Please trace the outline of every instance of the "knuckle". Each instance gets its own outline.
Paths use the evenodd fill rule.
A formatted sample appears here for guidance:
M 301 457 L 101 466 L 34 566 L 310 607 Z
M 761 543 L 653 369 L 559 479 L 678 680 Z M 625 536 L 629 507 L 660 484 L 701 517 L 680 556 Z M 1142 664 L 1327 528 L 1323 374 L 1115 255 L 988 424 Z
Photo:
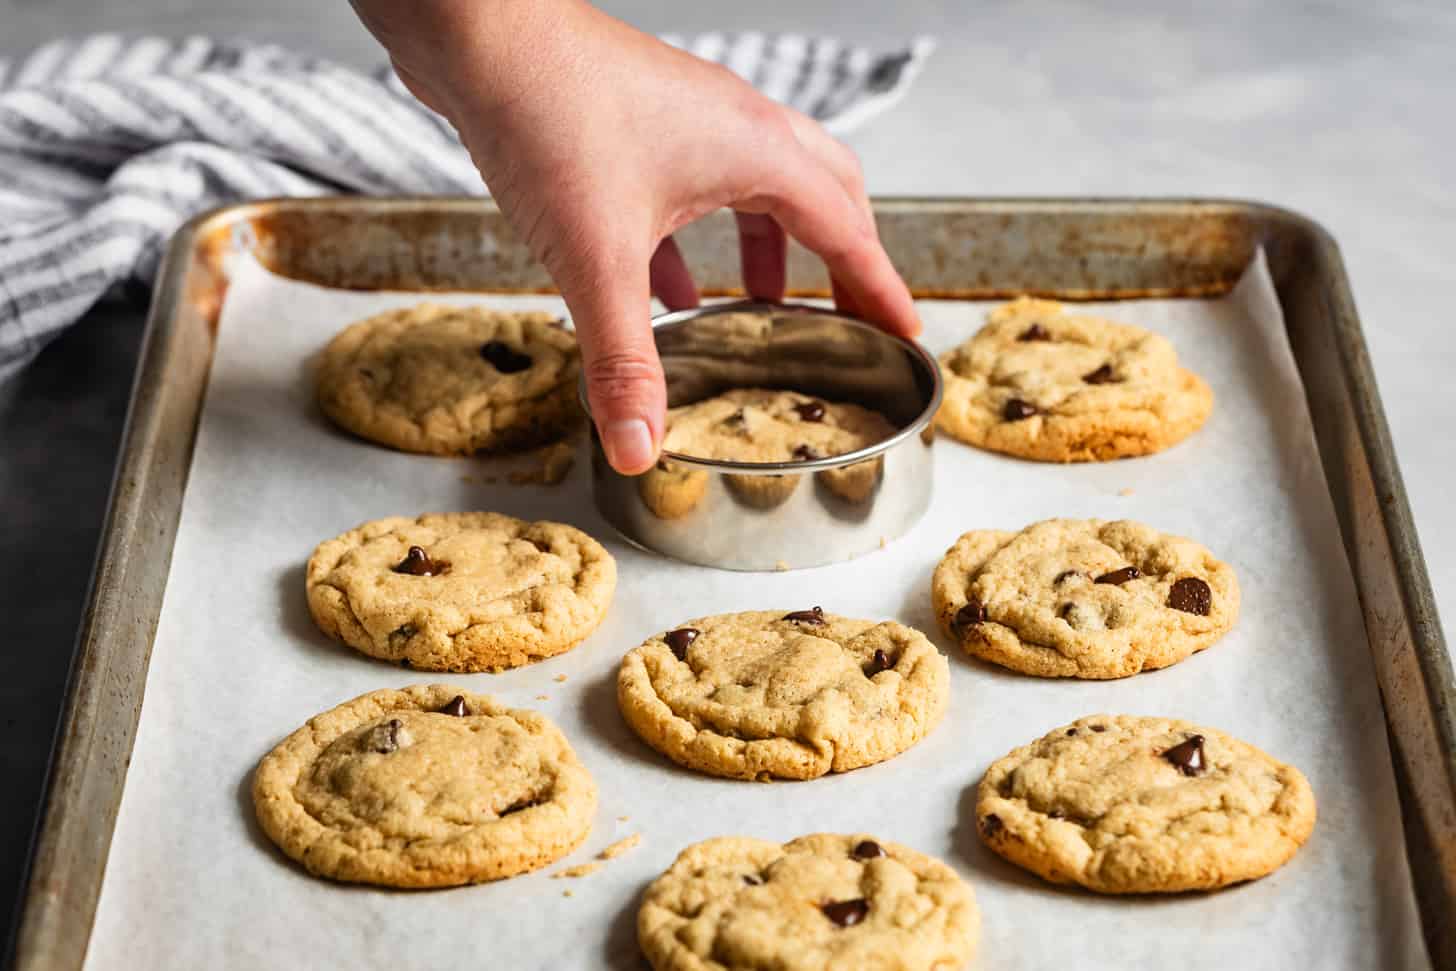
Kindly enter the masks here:
M 644 355 L 633 352 L 608 352 L 592 359 L 585 366 L 586 380 L 594 395 L 606 403 L 632 398 L 663 380 L 660 364 Z

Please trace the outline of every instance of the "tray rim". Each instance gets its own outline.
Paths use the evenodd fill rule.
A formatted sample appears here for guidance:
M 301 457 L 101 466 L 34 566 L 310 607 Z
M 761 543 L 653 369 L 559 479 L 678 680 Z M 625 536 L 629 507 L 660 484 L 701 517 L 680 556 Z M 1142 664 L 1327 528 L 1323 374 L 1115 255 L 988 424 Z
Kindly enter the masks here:
M 89 592 L 79 629 L 20 900 L 7 951 L 18 970 L 83 967 L 145 689 L 146 671 L 162 603 L 213 347 L 181 390 L 165 381 L 189 356 L 178 336 L 181 304 L 195 269 L 207 271 L 207 241 L 269 210 L 408 212 L 413 209 L 499 212 L 491 200 L 479 197 L 322 197 L 254 200 L 221 206 L 188 219 L 170 240 L 154 289 Z M 1278 230 L 1304 246 L 1323 280 L 1343 392 L 1378 511 L 1374 516 L 1340 505 L 1348 481 L 1331 479 L 1338 448 L 1317 432 L 1319 451 L 1360 598 L 1386 717 L 1410 860 L 1429 955 L 1436 967 L 1456 958 L 1456 679 L 1339 246 L 1321 223 L 1293 210 L 1253 200 L 1216 197 L 969 197 L 936 195 L 874 197 L 876 212 L 913 214 L 947 211 L 1019 215 L 1228 215 L 1248 218 L 1263 244 Z M 1405 733 L 1423 713 L 1439 761 L 1426 774 L 1410 771 L 1422 752 L 1405 753 Z M 1383 567 L 1398 603 L 1394 619 L 1366 603 L 1368 578 Z M 1416 698 L 1392 682 L 1395 661 L 1414 663 Z M 136 615 L 137 588 L 128 581 L 150 574 L 161 581 L 137 584 L 154 600 L 149 618 Z M 119 707 L 130 718 L 122 725 L 99 724 L 97 718 Z M 1408 717 L 1391 706 L 1406 699 L 1423 703 L 1422 712 Z M 1396 642 L 1389 661 L 1377 651 L 1377 637 Z M 152 544 L 165 553 L 165 561 L 142 561 Z M 1301 366 L 1307 401 L 1313 392 Z

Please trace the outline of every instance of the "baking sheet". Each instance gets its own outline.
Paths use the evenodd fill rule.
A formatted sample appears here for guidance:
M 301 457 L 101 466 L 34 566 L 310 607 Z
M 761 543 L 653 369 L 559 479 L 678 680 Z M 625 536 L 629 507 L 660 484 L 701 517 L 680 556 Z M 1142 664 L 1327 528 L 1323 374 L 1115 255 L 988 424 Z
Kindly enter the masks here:
M 1401 968 L 1426 966 L 1407 871 L 1381 710 L 1358 606 L 1271 285 L 1260 262 L 1225 299 L 1118 303 L 1110 315 L 1166 333 L 1218 395 L 1208 427 L 1173 451 L 1136 461 L 1072 467 L 1031 464 L 938 442 L 935 503 L 917 529 L 882 551 L 846 564 L 788 573 L 737 574 L 667 562 L 619 541 L 592 507 L 584 445 L 569 479 L 555 488 L 482 484 L 489 463 L 398 454 L 336 433 L 312 404 L 311 359 L 333 333 L 355 318 L 418 300 L 420 295 L 335 292 L 275 277 L 241 257 L 226 302 L 132 761 L 86 964 L 90 969 L 151 967 L 270 968 L 479 966 L 517 969 L 641 968 L 632 930 L 638 893 L 688 843 L 729 832 L 784 839 L 812 831 L 870 831 L 946 859 L 974 886 L 984 919 L 979 968 L 1117 968 L 1174 962 L 1185 968 Z M 604 540 L 618 559 L 620 583 L 610 615 L 590 640 L 566 655 L 509 673 L 440 678 L 552 716 L 596 777 L 601 798 L 594 832 L 580 851 L 546 870 L 495 884 L 435 892 L 396 892 L 316 881 L 277 852 L 254 823 L 248 785 L 257 758 L 310 716 L 367 690 L 435 679 L 370 660 L 325 639 L 311 624 L 302 590 L 304 562 L 315 544 L 370 518 L 456 509 L 486 509 L 574 523 Z M 1318 795 L 1321 817 L 1310 842 L 1289 865 L 1264 880 L 1216 894 L 1121 900 L 1050 887 L 982 849 L 972 824 L 974 786 L 990 761 L 1053 727 L 1094 711 L 1173 715 L 1223 729 L 1303 768 Z M 673 766 L 637 740 L 615 711 L 616 660 L 649 633 L 702 613 L 815 605 L 853 616 L 898 619 L 926 631 L 951 657 L 951 700 L 945 721 L 922 743 L 884 764 L 807 783 L 752 784 L 711 779 Z M 965 528 L 1012 528 L 1049 516 L 1129 517 L 1199 539 L 1238 569 L 1244 594 L 1241 621 L 1218 645 L 1170 669 L 1115 682 L 1040 681 L 967 660 L 937 632 L 929 604 L 929 576 L 940 554 Z M 981 325 L 985 304 L 924 302 L 925 344 L 938 353 Z M 550 875 L 635 832 L 643 845 L 582 880 L 551 880 Z M 554 297 L 430 296 L 432 300 L 561 310 Z

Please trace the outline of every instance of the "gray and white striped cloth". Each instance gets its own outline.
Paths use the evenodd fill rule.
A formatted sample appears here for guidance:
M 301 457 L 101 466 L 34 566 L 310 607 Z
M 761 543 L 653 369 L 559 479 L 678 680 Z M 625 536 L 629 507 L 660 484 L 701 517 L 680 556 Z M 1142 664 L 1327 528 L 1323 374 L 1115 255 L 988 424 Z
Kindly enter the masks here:
M 54 42 L 13 64 L 0 59 L 0 381 L 18 372 L 46 343 L 120 283 L 151 285 L 168 238 L 185 219 L 206 209 L 241 199 L 333 193 L 402 194 L 469 194 L 483 191 L 482 183 L 448 124 L 415 101 L 386 68 L 371 75 L 274 46 L 229 44 L 198 36 L 179 40 L 100 35 Z M 900 99 L 932 47 L 926 39 L 881 54 L 823 37 L 708 34 L 664 39 L 707 59 L 723 63 L 770 95 L 843 132 Z

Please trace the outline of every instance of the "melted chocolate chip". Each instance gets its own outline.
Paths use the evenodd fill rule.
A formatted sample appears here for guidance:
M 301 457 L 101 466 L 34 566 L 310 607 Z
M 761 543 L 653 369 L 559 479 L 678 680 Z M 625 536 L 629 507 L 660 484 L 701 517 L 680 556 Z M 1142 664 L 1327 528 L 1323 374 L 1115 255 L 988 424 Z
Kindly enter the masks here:
M 1161 753 L 1162 757 L 1170 763 L 1184 775 L 1191 777 L 1202 774 L 1206 768 L 1204 756 L 1204 736 L 1195 734 L 1184 741 Z
M 806 444 L 801 444 L 796 446 L 792 454 L 795 461 L 811 461 L 819 459 L 823 457 L 813 448 Z
M 1052 819 L 1061 819 L 1065 817 L 1065 814 L 1061 811 L 1056 809 L 1052 809 L 1047 812 L 1048 817 Z
M 388 754 L 398 750 L 402 723 L 399 719 L 390 719 L 385 725 L 377 727 L 371 734 L 371 738 L 373 750 L 381 754 Z
M 1107 731 L 1107 726 L 1100 724 L 1095 724 L 1090 726 L 1091 731 L 1095 733 L 1102 733 Z
M 741 426 L 745 424 L 745 413 L 741 408 L 734 412 L 723 419 L 723 424 L 734 426 Z
M 761 876 L 754 874 L 744 874 L 742 878 L 744 883 L 750 886 L 757 886 L 761 885 L 765 882 Z
M 1019 335 L 1017 340 L 1021 342 L 1032 342 L 1047 341 L 1051 340 L 1051 336 L 1047 330 L 1038 323 L 1034 323 Z
M 822 421 L 825 414 L 825 406 L 819 401 L 809 401 L 795 405 L 794 409 L 803 421 L 817 423 Z
M 1056 576 L 1053 581 L 1053 586 L 1060 586 L 1069 579 L 1080 576 L 1079 571 L 1073 570 L 1068 570 L 1061 573 Z
M 1078 735 L 1078 729 L 1074 727 L 1067 729 L 1065 733 L 1066 737 L 1074 737 Z
M 963 634 L 971 628 L 987 619 L 987 610 L 978 600 L 971 599 L 958 610 L 953 619 L 953 627 L 959 632 Z
M 676 658 L 681 661 L 685 660 L 686 654 L 689 647 L 700 634 L 700 630 L 693 628 L 680 628 L 667 633 L 664 639 Z
M 1129 566 L 1100 575 L 1095 579 L 1095 583 L 1102 584 L 1120 585 L 1141 576 L 1139 570 L 1134 566 Z
M 1057 613 L 1058 617 L 1070 625 L 1071 623 L 1071 616 L 1075 608 L 1075 604 L 1071 602 L 1067 602 L 1062 604 L 1059 608 Z
M 1200 578 L 1186 577 L 1178 580 L 1172 585 L 1166 605 L 1173 609 L 1192 614 L 1207 616 L 1211 608 L 1211 590 L 1208 584 Z
M 410 546 L 404 559 L 392 568 L 394 572 L 417 576 L 431 576 L 440 575 L 448 571 L 450 564 L 445 561 L 433 560 L 424 549 L 418 546 Z
M 412 668 L 412 661 L 408 658 L 401 658 L 398 662 L 402 668 L 408 669 Z
M 893 665 L 889 657 L 883 649 L 876 649 L 870 662 L 865 671 L 866 676 L 871 677 L 883 671 L 890 669 Z
M 391 641 L 401 640 L 406 641 L 413 638 L 418 633 L 417 628 L 410 624 L 405 624 L 391 632 L 389 636 Z
M 869 909 L 868 903 L 863 897 L 851 900 L 832 902 L 821 905 L 821 909 L 827 918 L 840 927 L 849 927 L 858 924 L 867 916 Z
M 1007 401 L 1003 409 L 1002 416 L 1005 421 L 1012 422 L 1027 419 L 1037 414 L 1038 410 L 1036 406 L 1021 399 L 1013 398 Z
M 1004 824 L 996 814 L 989 814 L 981 819 L 981 829 L 983 834 L 987 837 L 993 837 L 1000 833 L 1004 828 Z
M 822 607 L 815 606 L 808 610 L 795 611 L 785 615 L 782 619 L 788 621 L 807 623 L 813 625 L 825 625 Z
M 876 842 L 869 840 L 865 840 L 856 844 L 851 850 L 851 857 L 860 861 L 865 861 L 886 856 L 885 850 Z
M 462 695 L 457 695 L 436 711 L 439 713 L 456 717 L 463 717 L 470 714 L 465 700 Z
M 501 341 L 491 340 L 481 346 L 480 355 L 498 371 L 504 374 L 518 373 L 527 369 L 532 365 L 532 359 L 527 355 L 517 351 Z
M 1087 374 L 1082 377 L 1083 382 L 1094 385 L 1097 385 L 1116 382 L 1118 380 L 1109 364 L 1103 364 L 1093 371 Z

